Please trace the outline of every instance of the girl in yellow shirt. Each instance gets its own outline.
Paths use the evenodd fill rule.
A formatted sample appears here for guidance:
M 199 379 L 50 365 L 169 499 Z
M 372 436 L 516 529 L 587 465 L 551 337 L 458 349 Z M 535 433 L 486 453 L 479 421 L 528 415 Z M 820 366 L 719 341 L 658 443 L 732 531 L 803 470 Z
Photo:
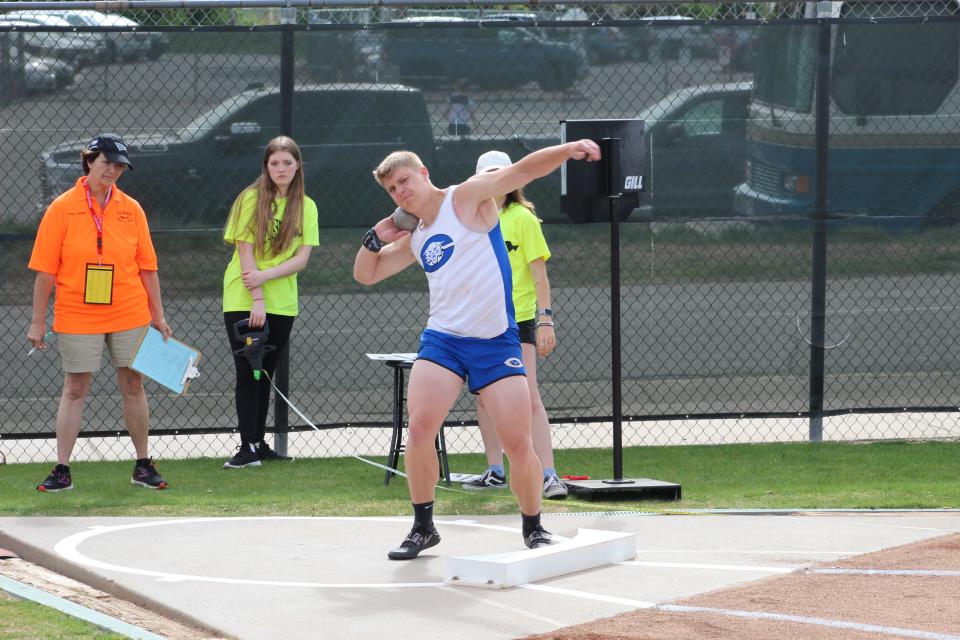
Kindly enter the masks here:
M 268 324 L 269 334 L 266 344 L 275 348 L 265 354 L 261 369 L 269 375 L 256 378 L 250 364 L 242 354 L 234 354 L 236 373 L 235 398 L 241 442 L 235 455 L 223 465 L 225 469 L 258 466 L 265 460 L 290 459 L 277 453 L 265 443 L 265 426 L 270 396 L 270 381 L 275 371 L 279 355 L 286 346 L 298 309 L 297 274 L 306 267 L 312 247 L 319 245 L 318 214 L 315 202 L 305 195 L 300 148 L 291 138 L 282 136 L 269 141 L 263 156 L 261 176 L 238 195 L 231 209 L 223 238 L 236 247 L 224 275 L 223 314 L 232 351 L 240 350 L 244 345 L 234 334 L 234 324 L 247 319 L 250 329 L 259 329 Z

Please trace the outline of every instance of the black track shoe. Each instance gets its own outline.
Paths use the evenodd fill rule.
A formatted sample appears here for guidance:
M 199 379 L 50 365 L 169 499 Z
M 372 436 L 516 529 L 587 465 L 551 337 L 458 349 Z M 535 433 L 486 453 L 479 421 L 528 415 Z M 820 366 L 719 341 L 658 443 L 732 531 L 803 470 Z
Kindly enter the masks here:
M 524 541 L 527 547 L 531 549 L 534 549 L 554 544 L 551 534 L 545 530 L 542 526 L 539 525 L 529 533 L 524 536 Z
M 410 532 L 400 546 L 388 552 L 388 558 L 392 560 L 410 560 L 416 558 L 422 550 L 438 545 L 441 539 L 438 532 L 434 526 L 428 531 L 423 531 L 415 526 Z
M 257 447 L 257 454 L 261 462 L 284 461 L 291 461 L 294 459 L 289 456 L 281 455 L 271 448 L 264 442 L 262 441 Z
M 261 466 L 261 460 L 255 448 L 250 445 L 241 444 L 238 448 L 237 453 L 229 460 L 223 464 L 223 468 L 229 468 L 236 469 L 248 467 L 257 467 Z

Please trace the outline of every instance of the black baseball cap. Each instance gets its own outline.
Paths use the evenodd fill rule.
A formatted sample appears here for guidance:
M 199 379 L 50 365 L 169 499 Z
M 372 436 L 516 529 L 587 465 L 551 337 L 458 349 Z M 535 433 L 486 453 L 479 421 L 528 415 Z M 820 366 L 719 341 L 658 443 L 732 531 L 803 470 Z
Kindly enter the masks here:
M 126 145 L 118 135 L 111 133 L 105 133 L 97 136 L 86 146 L 87 150 L 101 152 L 108 161 L 115 163 L 122 163 L 127 165 L 130 170 L 133 170 L 133 166 L 129 159 Z

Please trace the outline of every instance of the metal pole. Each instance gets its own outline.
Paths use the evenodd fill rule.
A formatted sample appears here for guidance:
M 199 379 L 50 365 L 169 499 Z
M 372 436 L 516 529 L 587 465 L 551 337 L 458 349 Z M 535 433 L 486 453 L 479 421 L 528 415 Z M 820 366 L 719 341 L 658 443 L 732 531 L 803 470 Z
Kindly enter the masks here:
M 287 404 L 275 393 L 274 414 L 274 450 L 279 454 L 284 456 L 288 455 L 289 410 Z M 277 389 L 289 398 L 289 357 L 290 341 L 278 355 L 277 365 L 274 376 Z
M 830 22 L 822 21 L 818 26 L 817 66 L 816 71 L 815 133 L 815 208 L 812 226 L 811 328 L 809 411 L 810 415 L 809 440 L 816 443 L 822 440 L 823 426 L 825 359 L 825 336 L 827 249 L 827 231 L 829 136 L 831 28 Z
M 280 130 L 282 135 L 292 136 L 294 124 L 293 118 L 294 80 L 295 57 L 294 48 L 295 32 L 293 28 L 296 22 L 296 8 L 284 7 L 281 11 L 281 21 L 284 26 L 281 36 L 281 59 L 280 80 L 281 114 Z M 275 399 L 274 412 L 275 425 L 274 447 L 279 455 L 288 455 L 289 412 L 287 405 L 278 395 Z M 276 373 L 277 388 L 285 395 L 289 396 L 289 359 L 290 341 L 278 356 L 278 363 Z
M 281 22 L 284 26 L 281 36 L 280 92 L 281 102 L 281 134 L 292 137 L 294 128 L 293 115 L 295 68 L 295 32 L 294 27 L 296 23 L 297 9 L 292 7 L 283 7 L 281 11 Z
M 612 394 L 613 447 L 614 482 L 623 479 L 622 456 L 622 397 L 620 291 L 620 249 L 619 216 L 616 205 L 619 197 L 618 170 L 617 163 L 621 138 L 602 138 L 601 143 L 605 175 L 605 188 L 608 196 L 611 230 L 610 265 L 611 325 L 611 372 Z

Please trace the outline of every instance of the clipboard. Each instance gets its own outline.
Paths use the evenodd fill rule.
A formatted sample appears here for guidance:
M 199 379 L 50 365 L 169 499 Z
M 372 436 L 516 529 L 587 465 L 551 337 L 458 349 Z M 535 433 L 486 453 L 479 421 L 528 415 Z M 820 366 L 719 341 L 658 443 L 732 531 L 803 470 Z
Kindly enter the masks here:
M 148 377 L 178 394 L 185 394 L 191 380 L 199 376 L 197 365 L 201 357 L 201 352 L 173 338 L 165 342 L 160 332 L 149 325 L 140 338 L 135 355 L 129 367 Z

